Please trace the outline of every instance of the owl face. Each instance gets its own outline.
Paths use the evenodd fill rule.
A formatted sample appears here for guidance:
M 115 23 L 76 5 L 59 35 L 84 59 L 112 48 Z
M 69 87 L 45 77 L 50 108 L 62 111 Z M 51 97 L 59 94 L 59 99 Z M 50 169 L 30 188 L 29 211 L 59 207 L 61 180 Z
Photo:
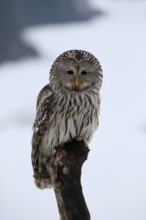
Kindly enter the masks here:
M 57 76 L 58 76 L 58 80 L 62 86 L 70 90 L 83 90 L 88 88 L 97 83 L 98 78 L 97 77 L 97 71 L 89 62 L 84 60 L 78 61 L 72 59 L 68 59 L 61 63 L 56 70 Z
M 99 90 L 101 86 L 102 80 L 102 70 L 99 62 L 93 55 L 88 52 L 80 50 L 71 50 L 66 52 L 65 52 L 58 57 L 53 64 L 50 73 L 50 84 L 53 90 L 56 91 L 62 90 L 62 88 L 66 90 L 74 91 L 80 91 L 85 90 L 89 88 L 93 88 L 94 86 Z

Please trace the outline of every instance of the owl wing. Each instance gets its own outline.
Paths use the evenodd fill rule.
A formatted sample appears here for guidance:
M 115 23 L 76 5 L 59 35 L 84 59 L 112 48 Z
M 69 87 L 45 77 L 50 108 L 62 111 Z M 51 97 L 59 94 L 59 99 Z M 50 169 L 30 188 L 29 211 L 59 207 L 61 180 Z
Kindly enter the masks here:
M 53 93 L 49 85 L 49 84 L 44 87 L 43 87 L 38 96 L 37 100 L 36 117 L 33 126 L 32 146 L 32 151 L 31 156 L 32 160 L 32 164 L 34 172 L 34 177 L 38 173 L 42 171 L 42 158 L 40 158 L 40 147 L 44 134 L 48 128 L 49 126 L 49 115 L 51 114 L 53 106 Z

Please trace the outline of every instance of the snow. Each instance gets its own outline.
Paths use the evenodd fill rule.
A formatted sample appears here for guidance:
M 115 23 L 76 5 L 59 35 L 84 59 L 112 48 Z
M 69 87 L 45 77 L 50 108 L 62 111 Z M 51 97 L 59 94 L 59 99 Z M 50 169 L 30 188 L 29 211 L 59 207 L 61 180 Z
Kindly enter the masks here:
M 73 23 L 54 25 L 49 25 L 30 27 L 24 30 L 21 34 L 22 38 L 29 44 L 33 45 L 39 53 L 41 57 L 0 64 L 0 98 L 1 102 L 0 113 L 0 139 L 1 143 L 0 152 L 0 172 L 1 176 L 0 199 L 0 219 L 4 220 L 49 219 L 59 219 L 58 211 L 53 190 L 38 190 L 33 183 L 31 161 L 30 162 L 31 143 L 31 129 L 35 114 L 35 108 L 36 96 L 43 85 L 47 84 L 49 75 L 49 70 L 53 61 L 58 55 L 66 50 L 73 49 L 83 49 L 92 52 L 100 61 L 103 68 L 104 77 L 103 86 L 101 92 L 102 101 L 100 117 L 100 125 L 90 145 L 91 150 L 88 159 L 84 165 L 82 175 L 82 184 L 86 201 L 91 214 L 92 219 L 107 220 L 146 220 L 146 156 L 146 76 L 145 71 L 146 43 L 145 45 L 146 33 L 145 25 L 146 19 L 146 1 L 101 1 L 91 0 L 93 6 L 104 10 L 105 16 L 95 18 L 87 22 Z

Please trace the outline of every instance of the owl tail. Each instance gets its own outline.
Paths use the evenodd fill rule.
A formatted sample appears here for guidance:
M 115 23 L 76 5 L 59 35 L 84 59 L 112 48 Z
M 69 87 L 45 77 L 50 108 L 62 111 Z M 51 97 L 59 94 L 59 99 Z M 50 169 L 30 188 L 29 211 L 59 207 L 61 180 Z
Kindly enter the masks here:
M 45 171 L 37 173 L 32 177 L 34 177 L 36 186 L 41 189 L 50 188 L 52 188 L 52 185 L 50 177 Z

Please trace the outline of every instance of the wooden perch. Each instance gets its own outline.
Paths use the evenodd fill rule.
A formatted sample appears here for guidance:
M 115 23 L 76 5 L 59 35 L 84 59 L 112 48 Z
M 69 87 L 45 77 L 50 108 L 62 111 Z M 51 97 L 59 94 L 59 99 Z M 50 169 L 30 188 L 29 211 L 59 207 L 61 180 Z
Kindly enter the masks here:
M 51 162 L 49 158 L 47 168 L 51 177 L 51 179 L 56 197 L 57 202 L 61 220 L 90 220 L 90 214 L 89 212 L 83 195 L 81 183 L 81 169 L 84 162 L 87 158 L 89 150 L 89 149 L 84 142 L 85 141 L 78 141 L 74 140 L 70 142 L 56 148 L 56 152 L 51 160 Z

